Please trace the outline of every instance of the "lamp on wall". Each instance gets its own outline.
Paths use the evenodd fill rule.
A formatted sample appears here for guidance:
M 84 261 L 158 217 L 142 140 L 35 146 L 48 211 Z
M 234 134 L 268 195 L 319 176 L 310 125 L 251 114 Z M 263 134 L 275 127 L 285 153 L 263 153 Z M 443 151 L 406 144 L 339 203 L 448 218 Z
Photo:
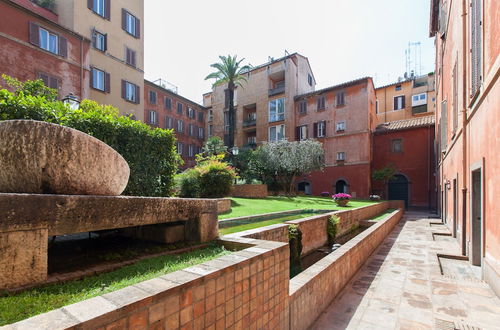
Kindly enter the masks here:
M 451 188 L 451 184 L 450 180 L 446 180 L 444 184 L 445 188 L 448 190 L 452 189 Z
M 64 97 L 61 101 L 64 103 L 69 105 L 69 106 L 72 110 L 76 110 L 79 109 L 80 103 L 80 101 L 78 97 L 72 93 L 69 93 L 68 95 Z

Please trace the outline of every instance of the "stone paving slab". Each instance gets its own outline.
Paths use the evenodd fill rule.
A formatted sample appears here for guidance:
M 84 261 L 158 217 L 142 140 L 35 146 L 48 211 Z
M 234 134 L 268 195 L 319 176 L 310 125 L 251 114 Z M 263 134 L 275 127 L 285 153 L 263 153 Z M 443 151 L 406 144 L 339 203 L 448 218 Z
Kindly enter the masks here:
M 428 218 L 429 214 L 409 211 L 391 233 L 339 295 L 322 314 L 316 322 L 312 329 L 463 329 L 500 329 L 500 300 L 486 283 L 478 279 L 471 280 L 442 275 L 437 254 L 460 255 L 459 244 L 453 240 L 433 240 L 433 233 L 450 233 L 444 225 L 436 224 L 437 220 Z

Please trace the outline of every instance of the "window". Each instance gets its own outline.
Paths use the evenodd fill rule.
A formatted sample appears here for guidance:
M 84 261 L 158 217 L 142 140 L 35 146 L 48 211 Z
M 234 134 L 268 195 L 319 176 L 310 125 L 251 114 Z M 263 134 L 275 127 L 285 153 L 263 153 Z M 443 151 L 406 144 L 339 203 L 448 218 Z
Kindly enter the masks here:
M 230 128 L 229 117 L 229 113 L 230 112 L 226 111 L 224 113 L 224 131 L 225 133 L 229 133 Z
M 395 86 L 395 90 L 398 91 L 400 91 L 402 87 L 399 83 L 398 85 Z
M 403 95 L 399 96 L 394 97 L 394 110 L 400 110 L 405 108 L 405 96 Z
M 306 114 L 307 112 L 307 100 L 304 100 L 299 103 L 299 114 Z
M 345 152 L 337 152 L 336 156 L 336 160 L 339 161 L 345 161 L 346 157 Z
M 177 152 L 179 155 L 183 155 L 184 144 L 180 142 L 178 142 L 177 145 Z
M 37 73 L 38 79 L 41 79 L 47 87 L 59 90 L 59 79 L 56 77 L 43 73 Z
M 336 124 L 336 130 L 337 132 L 341 131 L 345 131 L 346 127 L 346 123 L 345 121 L 341 121 L 337 123 Z
M 122 9 L 122 29 L 128 33 L 136 38 L 140 38 L 140 20 L 125 9 Z
M 157 93 L 154 91 L 149 91 L 149 103 L 154 104 L 156 104 L 157 97 Z
M 204 113 L 200 111 L 198 113 L 198 121 L 200 122 L 204 122 Z
M 59 55 L 63 57 L 67 57 L 67 39 L 39 26 L 35 23 L 31 22 L 29 24 L 29 35 L 30 43 L 45 50 L 54 54 Z
M 200 139 L 204 139 L 205 131 L 204 133 L 204 128 L 202 127 L 198 127 L 198 138 Z
M 213 125 L 211 124 L 209 125 L 208 126 L 208 137 L 214 136 L 213 135 Z
M 452 105 L 453 109 L 453 134 L 455 134 L 458 128 L 458 74 L 457 67 L 458 63 L 455 62 L 455 63 L 452 75 L 453 83 L 453 101 Z
M 254 145 L 257 144 L 256 136 L 248 136 L 247 139 L 247 143 L 250 144 Z
M 308 83 L 311 87 L 313 84 L 313 79 L 311 75 L 312 74 L 308 74 Z
M 157 115 L 156 111 L 152 110 L 150 110 L 149 113 L 149 123 L 152 124 L 156 124 L 157 122 Z
M 166 97 L 165 100 L 165 108 L 169 110 L 171 110 L 172 106 L 172 100 L 170 98 Z
M 101 70 L 95 68 L 91 68 L 91 74 L 92 72 L 91 81 L 91 87 L 98 90 L 106 92 L 109 92 L 109 88 L 110 84 L 109 79 L 109 74 Z
M 127 47 L 126 48 L 126 53 L 125 60 L 126 64 L 130 65 L 131 66 L 136 67 L 136 52 L 133 50 Z
M 110 18 L 110 0 L 87 0 L 88 2 L 88 8 L 98 15 L 109 20 Z
M 375 109 L 377 115 L 379 112 L 379 102 L 377 99 L 375 103 Z
M 402 139 L 396 139 L 392 140 L 392 152 L 395 153 L 401 153 L 403 151 L 402 146 Z
M 177 103 L 177 114 L 182 114 L 183 110 L 183 106 L 182 103 Z
M 189 134 L 190 136 L 194 136 L 195 134 L 195 128 L 193 124 L 189 124 Z
M 101 51 L 105 52 L 107 49 L 107 34 L 103 34 L 95 30 L 94 30 L 92 34 L 92 43 L 93 47 Z
M 177 132 L 182 133 L 184 132 L 184 124 L 183 120 L 178 120 L 177 123 Z
M 324 110 L 325 108 L 325 96 L 319 96 L 317 99 L 317 110 Z
M 168 116 L 166 116 L 165 119 L 165 128 L 170 129 L 174 128 L 173 127 L 173 118 Z
M 194 146 L 192 145 L 188 145 L 188 156 L 190 157 L 194 157 Z
M 138 104 L 140 103 L 140 99 L 139 96 L 140 95 L 139 86 L 136 85 L 130 82 L 123 80 L 122 81 L 122 96 L 125 100 Z
M 195 118 L 195 110 L 189 107 L 188 108 L 188 117 L 192 119 Z
M 306 140 L 308 138 L 307 125 L 303 125 L 298 127 L 298 139 L 301 140 Z
M 285 119 L 285 101 L 284 97 L 279 99 L 273 100 L 269 102 L 269 122 L 273 122 L 283 120 Z
M 326 133 L 326 121 L 319 121 L 321 122 L 314 123 L 314 137 L 325 137 Z
M 479 91 L 481 85 L 482 75 L 482 29 L 483 29 L 481 17 L 482 17 L 482 10 L 481 6 L 482 0 L 472 0 L 471 3 L 470 20 L 471 60 L 471 97 L 474 97 Z
M 285 138 L 285 125 L 279 125 L 277 126 L 273 126 L 269 128 L 269 141 L 271 142 L 275 141 L 282 140 Z
M 209 113 L 208 116 L 208 120 L 209 122 L 213 121 L 213 110 L 210 109 L 208 113 Z
M 340 106 L 345 105 L 345 94 L 344 92 L 340 92 L 336 94 L 336 106 Z
M 58 54 L 58 36 L 40 27 L 39 32 L 40 48 L 44 49 L 55 54 Z

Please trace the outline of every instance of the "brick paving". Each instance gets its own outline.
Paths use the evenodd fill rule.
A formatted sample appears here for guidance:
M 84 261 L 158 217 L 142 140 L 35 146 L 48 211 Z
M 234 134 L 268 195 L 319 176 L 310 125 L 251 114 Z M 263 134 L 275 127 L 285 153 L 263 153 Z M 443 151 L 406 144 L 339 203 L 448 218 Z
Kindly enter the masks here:
M 426 213 L 408 212 L 400 222 L 339 295 L 321 315 L 312 329 L 500 329 L 500 300 L 486 283 L 478 279 L 442 274 L 437 254 L 460 255 L 459 244 L 454 239 L 446 239 L 433 233 L 450 234 L 445 225 L 433 224 L 440 219 L 429 219 Z M 464 269 L 465 265 L 459 261 L 455 264 L 447 261 L 446 269 Z M 474 269 L 468 274 L 477 273 Z

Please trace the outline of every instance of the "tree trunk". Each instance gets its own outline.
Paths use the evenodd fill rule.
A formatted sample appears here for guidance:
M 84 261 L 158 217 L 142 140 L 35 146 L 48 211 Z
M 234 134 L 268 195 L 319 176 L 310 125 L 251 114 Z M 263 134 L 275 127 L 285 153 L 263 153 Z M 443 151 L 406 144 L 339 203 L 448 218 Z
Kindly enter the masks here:
M 235 140 L 235 119 L 234 98 L 234 92 L 235 86 L 233 82 L 229 82 L 228 84 L 229 96 L 229 107 L 228 111 L 229 129 L 228 136 L 229 134 L 229 143 L 228 148 L 232 148 L 236 145 L 234 144 Z

